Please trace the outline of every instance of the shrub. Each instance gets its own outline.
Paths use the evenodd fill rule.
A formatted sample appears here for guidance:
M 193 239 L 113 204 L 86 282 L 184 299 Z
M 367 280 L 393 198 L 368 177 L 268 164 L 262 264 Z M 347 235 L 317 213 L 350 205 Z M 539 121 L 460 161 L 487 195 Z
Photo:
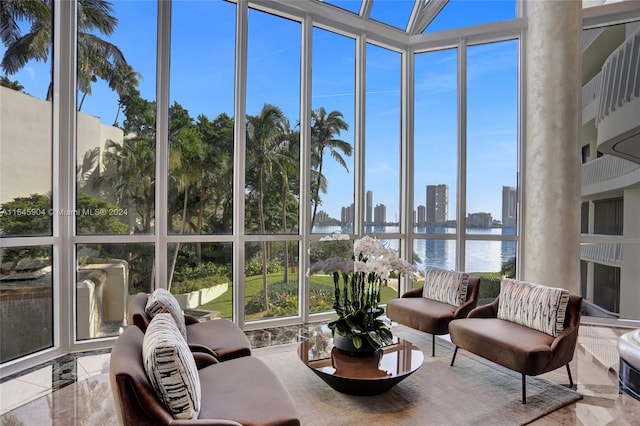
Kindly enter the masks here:
M 281 282 L 270 285 L 268 289 L 269 305 L 269 309 L 265 316 L 269 317 L 293 315 L 297 314 L 298 304 L 298 283 L 294 281 L 287 283 Z M 331 309 L 333 305 L 333 287 L 323 284 L 311 282 L 309 290 L 310 296 L 310 307 L 312 311 L 317 312 Z M 262 291 L 258 291 L 245 306 L 245 312 L 250 315 L 263 311 L 264 303 L 264 299 Z
M 212 285 L 230 282 L 231 272 L 229 266 L 208 262 L 193 266 L 184 266 L 174 272 L 173 281 L 170 290 L 172 294 L 180 294 L 200 290 L 200 289 L 212 287 Z
M 245 262 L 245 276 L 253 276 L 262 274 L 262 262 L 260 261 Z M 274 273 L 281 272 L 283 269 L 282 265 L 272 262 L 267 262 L 267 273 Z

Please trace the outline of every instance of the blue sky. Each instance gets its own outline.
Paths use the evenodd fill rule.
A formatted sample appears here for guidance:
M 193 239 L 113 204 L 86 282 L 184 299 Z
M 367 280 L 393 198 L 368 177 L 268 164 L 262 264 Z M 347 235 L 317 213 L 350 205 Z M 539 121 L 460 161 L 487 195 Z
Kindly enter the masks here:
M 501 219 L 501 186 L 516 184 L 516 126 L 517 42 L 507 42 L 494 45 L 469 47 L 468 92 L 468 212 L 490 211 L 495 219 Z M 173 16 L 170 96 L 188 109 L 193 118 L 202 113 L 212 119 L 223 111 L 233 117 L 233 98 L 235 5 L 221 1 L 181 1 L 174 1 Z M 449 217 L 455 218 L 456 160 L 456 51 L 421 54 L 416 59 L 416 142 L 415 205 L 424 204 L 425 185 L 445 183 L 450 187 Z M 374 191 L 374 204 L 382 203 L 387 206 L 387 220 L 394 220 L 399 208 L 400 54 L 370 45 L 367 49 L 366 189 Z M 300 51 L 300 24 L 252 10 L 249 15 L 247 114 L 257 114 L 265 102 L 280 106 L 294 126 L 299 119 Z M 353 39 L 318 29 L 313 29 L 312 106 L 341 111 L 351 127 L 339 137 L 354 145 L 354 121 L 355 43 Z M 155 54 L 157 15 L 155 1 L 116 1 L 112 3 L 120 24 L 110 40 L 120 47 L 129 63 L 143 75 L 139 88 L 144 99 L 155 100 Z M 452 1 L 430 27 L 429 31 L 512 18 L 515 14 L 515 1 Z M 353 198 L 353 158 L 347 158 L 350 174 L 330 160 L 325 164 L 325 173 L 329 181 L 329 191 L 322 209 L 339 219 L 341 207 L 350 204 Z M 97 82 L 81 111 L 99 116 L 105 124 L 112 124 L 117 110 L 117 98 L 103 82 Z M 49 80 L 49 66 L 42 63 L 31 63 L 11 78 L 25 85 L 25 91 L 37 97 L 44 97 Z M 375 0 L 371 16 L 398 25 L 405 26 L 412 1 Z

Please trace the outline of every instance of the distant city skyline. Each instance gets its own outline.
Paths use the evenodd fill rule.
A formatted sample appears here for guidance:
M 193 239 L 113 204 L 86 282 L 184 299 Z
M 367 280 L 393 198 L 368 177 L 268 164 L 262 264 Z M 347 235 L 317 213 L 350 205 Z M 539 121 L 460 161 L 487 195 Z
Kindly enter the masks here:
M 448 220 L 448 185 L 444 184 L 426 185 L 426 205 L 418 205 L 413 214 L 413 225 L 424 226 L 455 226 L 456 220 Z M 515 227 L 517 223 L 517 187 L 509 186 L 502 186 L 502 216 L 499 223 L 490 212 L 468 212 L 466 223 L 468 227 L 482 227 L 486 228 L 496 226 Z M 390 222 L 386 219 L 387 206 L 383 203 L 374 204 L 374 192 L 370 190 L 365 193 L 365 225 L 375 225 L 396 224 L 397 220 Z M 355 215 L 355 207 L 353 202 L 350 206 L 342 206 L 340 219 L 331 217 L 326 211 L 320 210 L 316 216 L 316 225 L 339 223 L 343 225 L 353 224 Z

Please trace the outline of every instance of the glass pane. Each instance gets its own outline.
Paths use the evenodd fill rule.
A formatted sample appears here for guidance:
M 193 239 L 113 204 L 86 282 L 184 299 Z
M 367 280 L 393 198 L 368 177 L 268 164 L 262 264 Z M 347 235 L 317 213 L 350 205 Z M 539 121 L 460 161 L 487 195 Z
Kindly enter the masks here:
M 233 319 L 233 269 L 232 265 L 233 253 L 233 245 L 229 243 L 190 243 L 188 244 L 169 244 L 168 275 L 169 289 L 177 298 L 183 310 L 192 315 L 209 319 L 220 318 Z
M 154 275 L 153 265 L 154 255 L 154 248 L 152 244 L 83 244 L 77 246 L 77 271 L 76 292 L 77 308 L 76 331 L 78 340 L 83 340 L 118 335 L 121 328 L 126 325 L 126 310 L 131 296 L 141 292 L 150 293 L 153 287 Z
M 78 2 L 78 35 L 77 68 L 78 87 L 77 124 L 77 218 L 78 234 L 153 233 L 155 177 L 155 96 L 157 3 L 134 1 L 106 3 L 103 8 L 98 2 Z
M 415 113 L 414 136 L 415 140 L 414 153 L 414 199 L 415 205 L 414 218 L 415 232 L 420 233 L 455 233 L 456 227 L 457 161 L 458 150 L 457 109 L 457 49 L 416 54 L 415 59 Z
M 460 0 L 449 0 L 447 4 L 426 29 L 425 33 L 433 32 L 501 21 L 516 18 L 516 0 L 486 1 Z
M 406 29 L 415 1 L 413 0 L 405 0 L 383 1 L 377 0 L 373 2 L 370 14 L 371 18 L 381 22 L 395 27 L 404 31 Z
M 334 311 L 334 291 L 335 287 L 333 277 L 320 270 L 309 275 L 309 286 L 310 312 L 314 313 Z M 315 241 L 310 243 L 310 264 L 314 265 L 322 261 L 338 256 L 348 260 L 352 256 L 353 250 L 353 240 L 334 240 L 332 241 Z
M 352 233 L 353 227 L 354 199 L 354 144 L 355 72 L 355 41 L 356 40 L 314 27 L 313 33 L 312 84 L 312 97 L 311 186 L 311 228 L 313 233 L 329 233 L 337 231 L 347 234 Z
M 235 4 L 225 1 L 181 1 L 172 3 L 171 78 L 170 84 L 172 104 L 169 111 L 169 141 L 170 145 L 169 178 L 169 228 L 171 233 L 190 234 L 228 234 L 232 232 L 233 186 L 233 118 L 234 112 Z
M 448 270 L 456 270 L 456 240 L 432 239 L 415 239 L 413 246 L 413 261 L 423 275 L 427 268 L 436 268 Z M 445 228 L 439 229 L 435 227 L 428 233 L 437 234 L 447 233 L 454 234 L 456 230 L 449 228 Z M 413 283 L 413 288 L 420 288 L 424 283 L 424 279 Z
M 400 149 L 401 133 L 400 88 L 401 54 L 369 44 L 367 45 L 366 88 L 365 175 L 365 232 L 397 232 L 399 228 Z
M 299 213 L 299 134 L 298 128 L 300 105 L 300 47 L 301 29 L 299 23 L 250 9 L 248 20 L 247 120 L 245 194 L 245 229 L 248 234 L 286 234 L 297 233 Z
M 22 246 L 0 249 L 0 299 L 1 303 L 0 320 L 0 364 L 53 346 L 53 293 L 52 246 Z
M 481 277 L 481 282 L 479 298 L 484 299 L 483 303 L 490 303 L 494 298 L 498 296 L 500 288 L 500 283 L 503 277 L 515 278 L 516 274 L 516 241 L 466 241 L 466 248 L 465 270 L 471 275 Z M 501 231 L 506 233 L 501 235 L 512 235 L 514 234 L 505 234 L 511 230 L 507 229 L 493 229 L 493 235 L 500 235 Z
M 472 234 L 486 234 L 494 227 L 506 226 L 512 228 L 516 226 L 517 181 L 518 173 L 518 63 L 517 40 L 469 47 L 468 56 L 467 148 L 467 233 Z
M 2 29 L 0 92 L 0 236 L 31 236 L 52 234 L 52 188 L 52 57 L 53 11 L 50 2 L 39 2 L 31 7 L 23 7 L 22 2 L 3 2 Z M 15 24 L 15 31 L 11 30 L 11 24 Z M 5 18 L 8 30 L 5 34 Z M 20 15 L 19 21 L 12 20 Z
M 281 241 L 279 242 L 263 242 L 247 243 L 245 247 L 245 298 L 244 302 L 245 312 L 245 320 L 249 321 L 277 317 L 298 316 L 299 306 L 298 274 L 297 270 L 299 257 L 298 241 Z

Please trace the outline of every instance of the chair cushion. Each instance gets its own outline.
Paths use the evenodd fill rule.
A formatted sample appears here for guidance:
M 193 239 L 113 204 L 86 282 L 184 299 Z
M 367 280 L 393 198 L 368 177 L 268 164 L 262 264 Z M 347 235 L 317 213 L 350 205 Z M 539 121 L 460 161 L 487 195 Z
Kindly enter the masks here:
M 430 268 L 426 271 L 425 282 L 423 289 L 423 297 L 452 305 L 458 307 L 465 303 L 467 298 L 468 274 L 463 272 L 449 271 L 434 268 Z
M 199 375 L 194 358 L 184 338 L 179 331 L 171 315 L 167 313 L 158 313 L 151 321 L 144 336 L 142 354 L 145 372 L 159 400 L 175 419 L 196 419 L 200 411 L 201 391 Z
M 171 314 L 180 332 L 185 339 L 187 338 L 186 326 L 183 313 L 176 298 L 166 289 L 158 288 L 150 295 L 145 307 L 145 311 L 150 318 L 152 318 L 159 313 L 167 313 Z
M 549 287 L 527 282 L 506 278 L 502 280 L 497 314 L 497 318 L 517 323 L 556 337 L 563 331 L 567 304 L 569 299 L 569 292 L 565 289 Z

